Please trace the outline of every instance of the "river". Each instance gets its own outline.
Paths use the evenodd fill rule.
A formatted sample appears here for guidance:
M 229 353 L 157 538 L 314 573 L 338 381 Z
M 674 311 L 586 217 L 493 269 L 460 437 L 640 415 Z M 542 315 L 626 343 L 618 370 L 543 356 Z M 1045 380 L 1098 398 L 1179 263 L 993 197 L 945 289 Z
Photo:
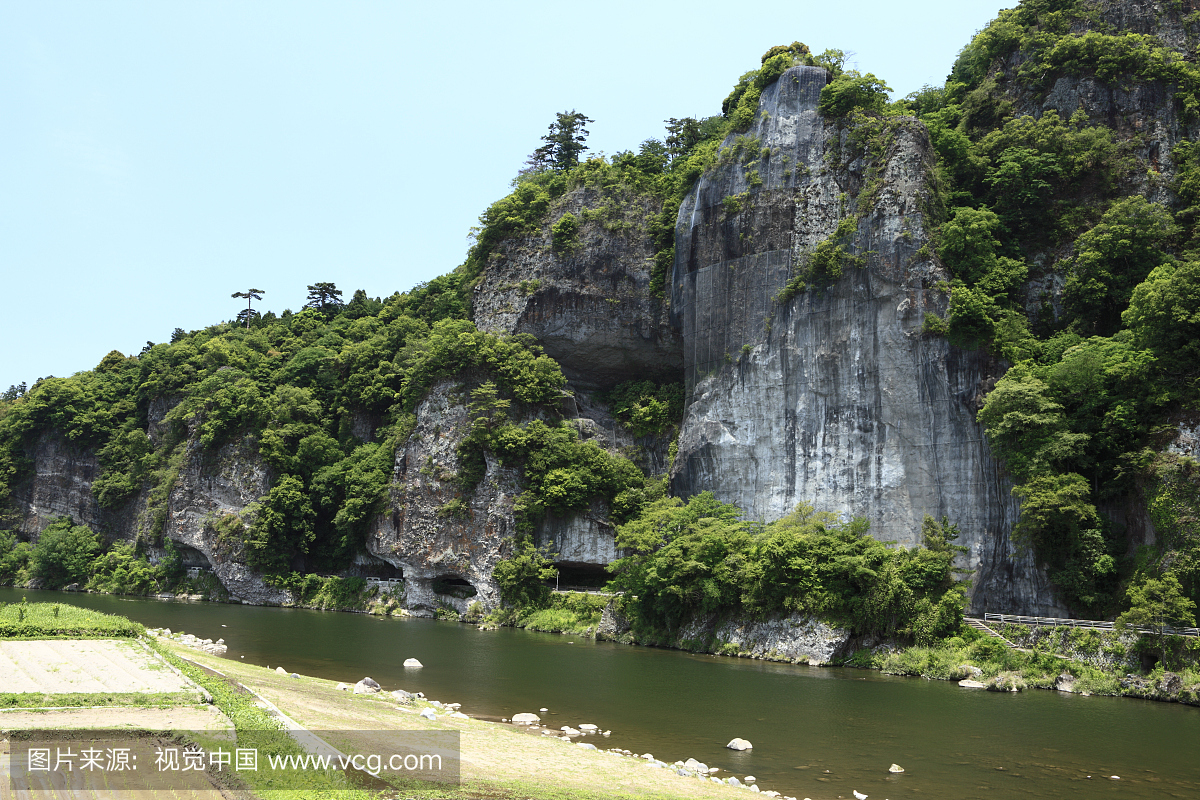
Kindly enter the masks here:
M 608 739 L 588 737 L 599 746 L 621 747 L 669 761 L 693 757 L 728 774 L 757 776 L 759 786 L 803 798 L 849 798 L 853 789 L 875 798 L 1131 798 L 1200 797 L 1200 708 L 1122 698 L 1090 697 L 1032 690 L 1012 695 L 961 689 L 953 683 L 887 676 L 865 670 L 818 668 L 692 654 L 509 629 L 486 632 L 458 623 L 293 609 L 151 600 L 0 588 L 0 602 L 62 602 L 126 616 L 148 626 L 182 630 L 204 638 L 225 638 L 229 658 L 350 683 L 369 675 L 388 689 L 401 688 L 461 706 L 469 716 L 494 720 L 545 707 L 544 721 L 553 726 L 591 722 L 613 732 Z M 740 754 L 723 747 L 734 736 L 751 740 L 755 749 Z M 404 669 L 403 660 L 419 658 L 424 669 Z M 886 772 L 893 761 L 907 770 L 897 777 Z

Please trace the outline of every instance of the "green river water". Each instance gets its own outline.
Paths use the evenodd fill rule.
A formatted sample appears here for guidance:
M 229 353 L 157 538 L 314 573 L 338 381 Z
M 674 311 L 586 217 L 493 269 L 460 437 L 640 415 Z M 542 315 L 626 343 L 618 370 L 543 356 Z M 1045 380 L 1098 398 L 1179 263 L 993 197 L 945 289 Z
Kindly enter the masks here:
M 622 747 L 670 762 L 692 757 L 723 770 L 722 775 L 756 775 L 759 786 L 803 798 L 850 798 L 852 789 L 882 800 L 909 798 L 1200 798 L 1200 708 L 1122 698 L 1086 697 L 1042 691 L 1002 694 L 962 689 L 952 683 L 893 677 L 863 670 L 815 668 L 692 654 L 508 629 L 486 632 L 457 623 L 292 609 L 161 601 L 0 588 L 0 602 L 63 602 L 126 616 L 147 625 L 227 641 L 228 658 L 351 683 L 370 675 L 387 690 L 401 688 L 447 702 L 458 702 L 469 716 L 494 720 L 545 707 L 544 721 L 554 727 L 590 722 L 612 731 L 611 738 L 588 738 L 600 747 Z M 723 747 L 734 736 L 751 740 L 755 749 L 738 754 Z M 419 658 L 424 669 L 404 669 L 403 660 Z M 907 772 L 893 777 L 886 769 L 895 761 Z

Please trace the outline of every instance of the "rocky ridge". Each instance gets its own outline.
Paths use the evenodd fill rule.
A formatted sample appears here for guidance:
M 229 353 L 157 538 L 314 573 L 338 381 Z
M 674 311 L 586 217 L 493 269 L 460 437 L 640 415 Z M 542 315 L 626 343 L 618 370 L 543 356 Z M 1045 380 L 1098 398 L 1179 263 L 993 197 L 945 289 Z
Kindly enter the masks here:
M 872 135 L 882 137 L 882 160 L 874 163 L 855 144 L 850 126 L 820 116 L 816 105 L 827 74 L 820 68 L 794 67 L 763 91 L 758 119 L 747 133 L 729 136 L 721 150 L 732 155 L 703 177 L 680 209 L 671 302 L 672 317 L 683 330 L 689 399 L 672 478 L 674 491 L 685 496 L 708 490 L 758 519 L 776 520 L 804 501 L 824 510 L 869 518 L 873 537 L 916 546 L 923 516 L 948 517 L 961 527 L 969 553 L 963 566 L 975 572 L 971 606 L 977 610 L 1015 608 L 1038 614 L 1062 613 L 1045 576 L 1007 540 L 1018 510 L 1010 486 L 990 452 L 975 415 L 991 374 L 983 354 L 963 351 L 921 331 L 926 313 L 944 313 L 947 298 L 937 285 L 950 276 L 928 252 L 933 155 L 923 125 L 904 119 Z M 830 285 L 780 298 L 788 281 L 847 218 L 854 224 L 846 246 L 861 260 Z M 726 198 L 740 198 L 735 212 Z

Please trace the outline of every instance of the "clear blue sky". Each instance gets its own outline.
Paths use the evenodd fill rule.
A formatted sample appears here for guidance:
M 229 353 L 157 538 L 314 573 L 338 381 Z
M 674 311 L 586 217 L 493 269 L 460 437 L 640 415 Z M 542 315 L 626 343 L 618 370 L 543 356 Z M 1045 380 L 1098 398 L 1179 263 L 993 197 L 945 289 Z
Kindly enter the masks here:
M 959 49 L 1010 0 L 862 0 L 841 3 L 767 0 L 739 8 L 726 2 L 449 2 L 439 3 L 272 0 L 216 2 L 0 1 L 0 260 L 9 294 L 0 322 L 0 386 L 92 368 L 110 349 L 136 354 L 147 340 L 166 341 L 175 327 L 193 329 L 234 317 L 240 304 L 229 295 L 252 286 L 266 290 L 262 310 L 299 309 L 308 283 L 333 280 L 349 296 L 357 287 L 382 297 L 453 269 L 466 255 L 468 230 L 488 204 L 501 197 L 558 110 L 578 109 L 594 119 L 589 142 L 593 151 L 620 152 L 661 133 L 664 118 L 715 114 L 731 86 L 770 46 L 801 40 L 817 51 L 832 47 L 854 52 L 849 65 L 882 77 L 899 95 L 943 81 Z

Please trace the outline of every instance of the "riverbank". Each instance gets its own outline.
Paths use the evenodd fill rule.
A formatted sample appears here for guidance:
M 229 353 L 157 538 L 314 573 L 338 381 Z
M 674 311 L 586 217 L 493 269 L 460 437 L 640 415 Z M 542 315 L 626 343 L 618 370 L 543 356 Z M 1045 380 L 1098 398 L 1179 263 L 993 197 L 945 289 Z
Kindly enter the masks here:
M 439 730 L 458 732 L 461 744 L 462 785 L 455 790 L 437 789 L 436 797 L 489 798 L 545 798 L 549 800 L 596 800 L 613 798 L 730 798 L 733 786 L 676 774 L 674 764 L 650 764 L 635 754 L 624 755 L 600 749 L 603 743 L 586 748 L 577 743 L 511 724 L 453 716 L 426 700 L 399 701 L 388 691 L 363 695 L 337 689 L 338 682 L 281 672 L 186 649 L 171 641 L 161 644 L 176 655 L 208 669 L 216 670 L 250 689 L 308 730 L 328 731 L 332 744 L 348 752 L 371 752 L 372 737 L 382 732 Z
M 722 656 L 772 662 L 870 669 L 893 675 L 950 681 L 976 681 L 997 692 L 1039 688 L 1079 694 L 1138 698 L 1200 706 L 1200 640 L 1169 637 L 1168 660 L 1171 670 L 1155 664 L 1157 646 L 1135 634 L 1083 629 L 998 626 L 1001 633 L 1027 653 L 1015 651 L 969 627 L 931 647 L 915 647 L 879 638 L 851 637 L 850 632 L 801 615 L 755 620 L 710 615 L 696 619 L 671 636 L 638 637 L 615 607 L 613 596 L 572 592 L 554 592 L 545 607 L 470 614 L 462 621 L 485 630 L 507 627 Z M 323 579 L 312 605 L 292 606 L 311 610 L 340 611 L 383 617 L 408 616 L 392 592 L 347 592 L 339 579 Z M 17 603 L 0 610 L 0 628 L 16 623 Z M 138 599 L 180 602 L 183 598 L 150 595 Z M 24 634 L 41 637 L 49 632 L 39 628 Z M 117 635 L 133 635 L 141 630 L 137 625 Z

